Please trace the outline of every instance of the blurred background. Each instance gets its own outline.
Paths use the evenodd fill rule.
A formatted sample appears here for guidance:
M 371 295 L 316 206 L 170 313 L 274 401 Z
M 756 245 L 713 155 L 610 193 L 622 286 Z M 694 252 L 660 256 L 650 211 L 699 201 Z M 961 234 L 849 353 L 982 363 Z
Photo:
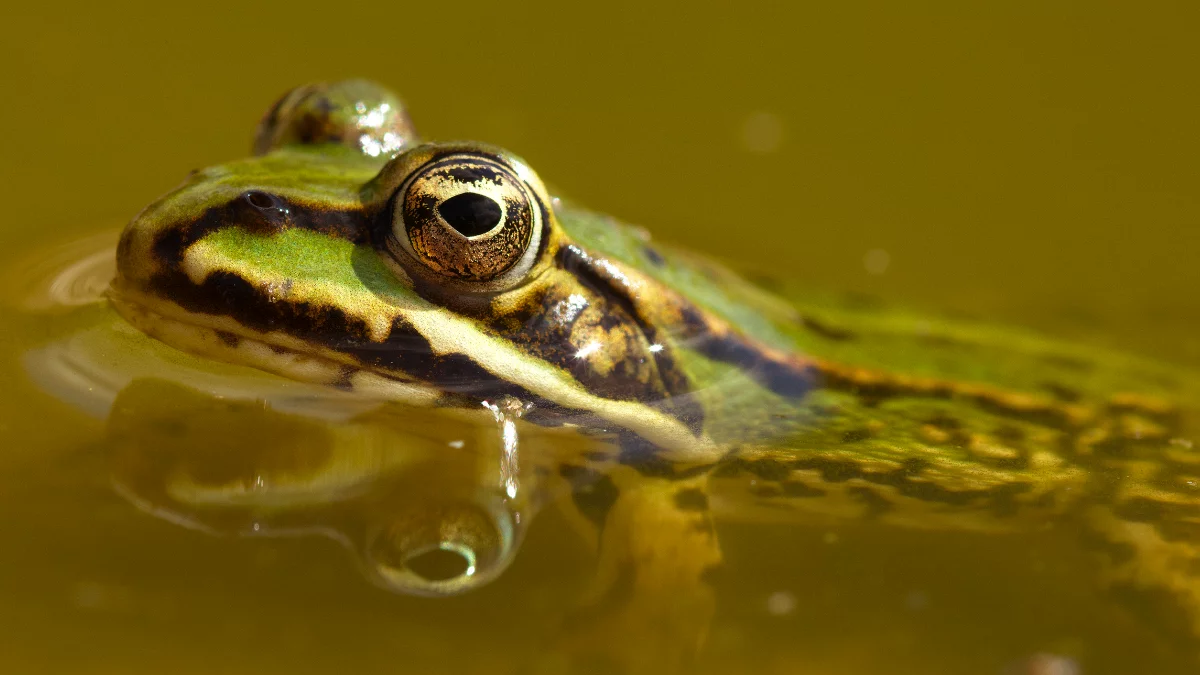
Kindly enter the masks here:
M 719 254 L 735 263 L 820 284 L 1036 323 L 1102 326 L 1107 339 L 1200 362 L 1197 328 L 1200 234 L 1200 100 L 1197 7 L 1189 2 L 962 2 L 722 3 L 526 3 L 464 0 L 444 3 L 157 3 L 73 7 L 33 2 L 8 12 L 0 54 L 7 92 L 0 114 L 5 134 L 0 186 L 7 208 L 0 229 L 7 246 L 53 229 L 67 234 L 126 219 L 193 169 L 246 154 L 254 123 L 282 91 L 306 81 L 362 75 L 389 84 L 406 97 L 421 132 L 430 139 L 470 138 L 500 144 L 526 157 L 547 181 L 580 202 L 649 227 L 658 237 Z

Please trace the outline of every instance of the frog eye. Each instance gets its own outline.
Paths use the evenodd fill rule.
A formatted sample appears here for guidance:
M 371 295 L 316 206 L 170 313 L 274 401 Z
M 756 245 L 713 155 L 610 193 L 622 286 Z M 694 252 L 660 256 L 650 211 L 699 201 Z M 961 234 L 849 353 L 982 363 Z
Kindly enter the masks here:
M 409 256 L 434 275 L 448 281 L 468 284 L 481 290 L 502 290 L 519 282 L 531 268 L 541 239 L 546 216 L 540 199 L 532 186 L 518 175 L 519 169 L 498 155 L 481 152 L 459 152 L 434 158 L 413 171 L 395 195 L 391 238 Z
M 394 93 L 375 83 L 364 80 L 346 80 L 335 82 L 307 84 L 289 91 L 275 103 L 260 122 L 254 141 L 254 153 L 259 156 L 287 146 L 333 144 L 347 147 L 369 157 L 390 158 L 417 141 L 417 134 L 404 104 Z

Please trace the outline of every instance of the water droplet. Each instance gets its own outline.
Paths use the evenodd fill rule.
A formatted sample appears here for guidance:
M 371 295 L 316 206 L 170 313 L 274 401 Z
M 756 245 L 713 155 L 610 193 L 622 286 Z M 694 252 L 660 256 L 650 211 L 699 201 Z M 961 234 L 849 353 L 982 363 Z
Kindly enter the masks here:
M 877 248 L 866 252 L 863 258 L 863 263 L 866 270 L 869 274 L 876 275 L 881 275 L 886 272 L 890 264 L 890 254 L 885 250 Z
M 784 137 L 782 121 L 776 114 L 764 111 L 757 111 L 750 114 L 742 121 L 739 131 L 739 139 L 744 150 L 757 154 L 767 154 L 777 151 L 781 145 Z

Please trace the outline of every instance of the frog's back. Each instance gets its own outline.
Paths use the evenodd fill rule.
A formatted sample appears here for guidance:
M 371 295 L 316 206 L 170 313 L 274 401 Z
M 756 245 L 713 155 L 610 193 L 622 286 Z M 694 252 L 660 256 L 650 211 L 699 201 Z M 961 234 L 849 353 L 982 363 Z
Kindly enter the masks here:
M 809 361 L 818 374 L 811 389 L 794 400 L 765 391 L 736 371 L 699 360 L 690 366 L 716 431 L 733 448 L 709 485 L 717 511 L 755 518 L 792 517 L 807 514 L 867 519 L 918 528 L 1001 531 L 1066 520 L 1104 563 L 1103 579 L 1126 596 L 1152 600 L 1154 621 L 1190 642 L 1200 635 L 1200 497 L 1200 377 L 1195 372 L 1141 356 L 1057 340 L 1035 332 L 978 321 L 923 314 L 867 300 L 794 288 L 767 290 L 702 257 L 654 243 L 643 232 L 599 215 L 564 207 L 563 226 L 586 247 L 643 270 L 760 343 Z
M 970 320 L 925 315 L 856 298 L 791 289 L 785 296 L 767 291 L 702 257 L 658 244 L 641 231 L 607 217 L 568 207 L 559 207 L 565 230 L 585 248 L 644 271 L 770 349 L 783 350 L 811 363 L 816 374 L 811 390 L 800 397 L 780 396 L 733 369 L 701 358 L 685 362 L 709 413 L 715 438 L 756 448 L 772 461 L 761 465 L 759 474 L 775 472 L 780 493 L 821 490 L 819 483 L 855 477 L 864 479 L 862 495 L 882 509 L 882 495 L 867 496 L 872 489 L 917 493 L 942 501 L 1040 503 L 1061 511 L 1068 490 L 1123 474 L 1134 478 L 1120 481 L 1135 499 L 1192 500 L 1190 478 L 1200 466 L 1200 448 L 1195 447 L 1200 380 L 1195 373 L 1135 355 L 1060 341 L 1026 330 Z M 800 478 L 774 466 L 784 461 L 818 476 L 817 483 L 786 484 Z M 1120 499 L 1110 485 L 1106 499 Z
M 1196 395 L 1200 374 L 1152 359 L 1103 348 L 1059 340 L 1017 327 L 909 310 L 866 297 L 824 292 L 798 285 L 754 284 L 706 257 L 652 241 L 648 232 L 603 215 L 564 205 L 558 212 L 567 232 L 584 247 L 641 270 L 734 325 L 740 331 L 767 345 L 850 366 L 907 375 L 992 385 L 999 388 L 1049 396 L 1069 404 L 1123 394 L 1135 394 L 1173 400 Z

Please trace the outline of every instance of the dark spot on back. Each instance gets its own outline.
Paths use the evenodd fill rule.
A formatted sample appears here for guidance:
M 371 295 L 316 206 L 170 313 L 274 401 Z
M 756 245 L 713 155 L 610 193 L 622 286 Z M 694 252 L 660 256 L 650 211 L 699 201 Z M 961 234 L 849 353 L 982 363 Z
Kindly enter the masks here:
M 1070 428 L 1070 421 L 1065 411 L 1061 408 L 1054 405 L 1040 405 L 1036 407 L 1014 407 L 1001 400 L 980 396 L 976 396 L 971 399 L 982 410 L 991 414 L 1056 429 L 1065 429 Z
M 1025 431 L 1019 427 L 1011 425 L 1001 425 L 994 430 L 994 434 L 996 438 L 1014 447 L 1019 446 L 1026 438 Z
M 787 497 L 800 498 L 819 497 L 824 495 L 825 491 L 805 484 L 799 481 L 789 480 L 781 483 L 780 487 L 782 495 Z
M 1018 509 L 1017 496 L 1032 490 L 1032 484 L 1021 482 L 1015 482 L 998 485 L 990 491 L 992 499 L 991 510 L 994 515 L 1001 517 L 1016 515 Z
M 781 481 L 785 479 L 790 475 L 791 471 L 786 465 L 779 461 L 771 458 L 757 459 L 759 460 L 745 461 L 741 462 L 742 467 L 759 478 L 772 481 Z
M 986 499 L 991 493 L 985 490 L 950 490 L 935 482 L 915 479 L 928 464 L 922 460 L 914 457 L 893 470 L 875 471 L 865 471 L 853 461 L 820 458 L 797 459 L 791 463 L 791 468 L 798 470 L 814 470 L 820 472 L 823 482 L 839 483 L 858 478 L 876 484 L 890 486 L 903 496 L 924 501 L 963 505 Z
M 1093 365 L 1090 361 L 1077 357 L 1059 354 L 1045 356 L 1044 359 L 1047 363 L 1058 366 L 1081 372 L 1089 371 L 1093 369 Z
M 774 498 L 782 496 L 783 492 L 781 487 L 777 484 L 773 483 L 759 483 L 750 486 L 747 490 L 751 495 L 761 498 Z
M 1081 394 L 1076 390 L 1063 384 L 1052 381 L 1048 381 L 1041 384 L 1042 388 L 1059 400 L 1064 402 L 1071 403 L 1078 402 L 1081 398 Z
M 851 443 L 869 439 L 872 435 L 871 430 L 866 428 L 858 428 L 844 432 L 841 439 L 843 443 Z
M 919 457 L 910 457 L 903 460 L 901 470 L 906 477 L 911 477 L 919 475 L 923 470 L 929 466 L 929 461 Z
M 869 518 L 876 517 L 891 510 L 892 506 L 890 502 L 875 490 L 864 486 L 853 486 L 848 489 L 848 494 L 853 498 L 866 506 L 866 511 L 865 516 Z
M 1194 518 L 1200 514 L 1200 504 L 1190 503 L 1170 503 L 1158 501 L 1144 497 L 1134 497 L 1114 506 L 1114 514 L 1123 519 L 1136 522 L 1158 522 L 1167 519 L 1175 521 L 1182 521 Z
M 825 322 L 808 315 L 803 315 L 800 320 L 801 325 L 812 332 L 824 338 L 836 341 L 846 341 L 854 339 L 857 337 L 854 333 L 846 329 L 834 326 Z
M 857 464 L 851 461 L 826 461 L 821 464 L 819 468 L 825 481 L 834 483 L 843 482 L 864 475 Z
M 773 359 L 754 343 L 738 334 L 714 335 L 709 329 L 709 324 L 699 310 L 691 305 L 682 308 L 682 318 L 690 334 L 688 346 L 712 359 L 736 365 L 746 373 L 780 396 L 799 398 L 816 387 L 818 374 L 811 368 Z

